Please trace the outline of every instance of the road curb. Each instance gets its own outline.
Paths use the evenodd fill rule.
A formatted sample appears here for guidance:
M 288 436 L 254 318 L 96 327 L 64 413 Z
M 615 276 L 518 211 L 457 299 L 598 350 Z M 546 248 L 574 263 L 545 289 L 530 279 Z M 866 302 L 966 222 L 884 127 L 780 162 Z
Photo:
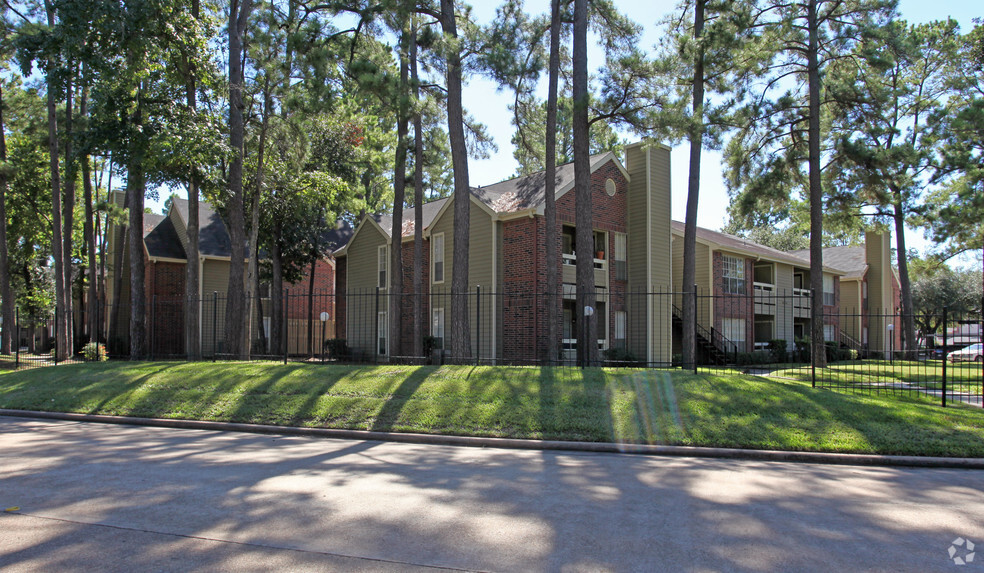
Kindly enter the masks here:
M 733 459 L 864 466 L 941 468 L 956 469 L 984 469 L 984 458 L 967 458 L 879 455 L 721 448 L 640 444 L 629 444 L 459 436 L 283 426 L 189 420 L 148 418 L 6 409 L 0 408 L 0 416 L 156 427 L 343 439 L 395 442 L 417 444 L 528 450 L 542 450 L 631 454 L 657 456 Z

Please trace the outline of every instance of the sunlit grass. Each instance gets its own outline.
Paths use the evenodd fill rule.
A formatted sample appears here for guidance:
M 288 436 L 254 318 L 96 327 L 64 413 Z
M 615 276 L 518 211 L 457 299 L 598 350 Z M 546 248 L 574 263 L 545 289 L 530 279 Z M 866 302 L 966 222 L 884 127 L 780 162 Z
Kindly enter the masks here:
M 808 382 L 749 376 L 730 371 L 696 375 L 680 371 L 464 366 L 335 366 L 265 363 L 109 363 L 58 366 L 0 374 L 0 408 L 388 431 L 524 438 L 841 452 L 984 457 L 984 411 L 961 405 L 945 409 L 921 397 L 859 396 L 812 389 Z

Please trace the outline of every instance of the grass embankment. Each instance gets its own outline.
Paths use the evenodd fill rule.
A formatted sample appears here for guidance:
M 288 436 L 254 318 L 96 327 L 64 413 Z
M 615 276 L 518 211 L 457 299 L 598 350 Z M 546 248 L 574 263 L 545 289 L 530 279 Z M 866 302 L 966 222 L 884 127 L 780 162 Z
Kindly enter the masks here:
M 928 361 L 910 361 L 864 360 L 866 361 L 834 362 L 823 368 L 817 369 L 817 379 L 844 386 L 855 385 L 859 386 L 896 385 L 902 383 L 928 389 L 938 389 L 942 387 L 943 373 L 943 362 L 938 360 Z M 946 373 L 948 388 L 955 391 L 979 391 L 984 377 L 981 364 L 972 362 L 962 362 L 954 364 L 946 363 Z M 804 381 L 811 381 L 812 373 L 809 365 L 804 365 L 773 372 L 774 376 Z
M 857 396 L 813 389 L 807 384 L 726 373 L 695 375 L 679 372 L 552 368 L 280 365 L 271 363 L 120 363 L 66 365 L 0 374 L 0 404 L 3 408 L 369 430 L 528 438 L 863 453 L 984 457 L 984 411 L 960 405 L 945 410 L 924 398 Z

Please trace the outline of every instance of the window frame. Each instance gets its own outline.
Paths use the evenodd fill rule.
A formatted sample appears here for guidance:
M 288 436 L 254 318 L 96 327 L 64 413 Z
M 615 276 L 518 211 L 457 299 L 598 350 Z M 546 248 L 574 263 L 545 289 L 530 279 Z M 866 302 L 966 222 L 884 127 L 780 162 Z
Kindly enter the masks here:
M 741 295 L 747 294 L 747 284 L 745 274 L 745 259 L 726 254 L 722 254 L 722 289 L 724 294 Z M 730 274 L 733 270 L 738 276 L 733 276 Z
M 444 307 L 436 307 L 431 309 L 431 330 L 430 335 L 434 338 L 441 341 L 434 346 L 435 349 L 445 350 L 446 342 L 445 314 Z M 437 336 L 437 326 L 440 326 L 440 332 L 441 336 Z M 438 321 L 438 314 L 440 314 L 440 321 Z
M 384 244 L 377 247 L 377 287 L 380 289 L 384 289 L 388 288 L 389 272 L 389 246 Z
M 388 311 L 379 311 L 377 315 L 377 330 L 376 351 L 378 356 L 389 356 L 388 323 Z
M 615 280 L 627 280 L 627 233 L 613 232 L 613 254 L 612 259 L 614 266 L 615 276 Z
M 445 232 L 432 234 L 430 242 L 431 244 L 431 284 L 444 284 L 446 276 L 446 245 Z M 441 251 L 441 255 L 439 259 L 436 255 L 436 249 L 438 238 L 440 239 Z M 440 281 L 436 279 L 438 263 L 441 267 L 441 276 Z

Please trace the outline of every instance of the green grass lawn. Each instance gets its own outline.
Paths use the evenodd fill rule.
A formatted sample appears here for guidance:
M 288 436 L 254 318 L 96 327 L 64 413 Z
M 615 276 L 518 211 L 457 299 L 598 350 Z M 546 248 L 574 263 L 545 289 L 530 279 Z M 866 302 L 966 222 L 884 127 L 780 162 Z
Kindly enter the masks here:
M 387 431 L 526 438 L 863 453 L 984 457 L 984 411 L 959 404 L 945 409 L 924 398 L 861 396 L 812 389 L 808 383 L 727 373 L 693 375 L 679 371 L 461 366 L 336 366 L 265 363 L 235 363 L 114 362 L 68 365 L 0 373 L 0 404 L 1 408 Z
M 840 385 L 882 385 L 901 382 L 907 382 L 926 388 L 938 389 L 942 386 L 943 372 L 943 364 L 940 360 L 922 361 L 909 361 L 866 360 L 862 361 L 834 362 L 825 367 L 817 369 L 817 379 L 836 383 Z M 975 389 L 979 392 L 984 375 L 981 364 L 970 362 L 961 362 L 956 364 L 946 363 L 946 369 L 948 389 L 960 390 Z M 811 369 L 809 364 L 775 371 L 774 376 L 789 378 L 802 381 L 811 381 Z

